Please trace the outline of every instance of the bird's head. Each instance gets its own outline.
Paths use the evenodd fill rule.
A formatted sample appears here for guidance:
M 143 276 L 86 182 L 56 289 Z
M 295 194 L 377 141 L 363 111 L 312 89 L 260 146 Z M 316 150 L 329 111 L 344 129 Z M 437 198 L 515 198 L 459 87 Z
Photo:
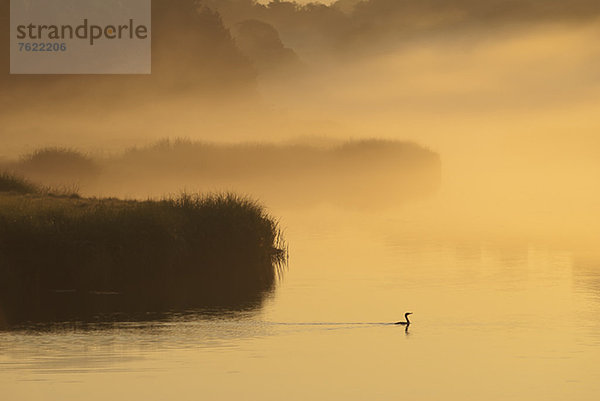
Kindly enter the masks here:
M 405 315 L 406 316 L 414 314 L 411 312 L 406 312 Z

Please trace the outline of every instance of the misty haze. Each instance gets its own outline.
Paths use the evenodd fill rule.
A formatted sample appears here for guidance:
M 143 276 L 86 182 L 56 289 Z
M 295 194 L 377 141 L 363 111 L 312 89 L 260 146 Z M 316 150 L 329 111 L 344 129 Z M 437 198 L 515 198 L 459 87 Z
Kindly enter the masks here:
M 600 233 L 600 69 L 600 2 L 588 0 L 485 0 L 346 0 L 311 2 L 236 0 L 152 0 L 152 73 L 147 75 L 10 75 L 10 0 L 0 0 L 0 283 L 0 385 L 8 400 L 118 399 L 317 400 L 413 399 L 595 400 L 600 392 L 596 369 L 600 358 L 600 254 L 596 246 Z

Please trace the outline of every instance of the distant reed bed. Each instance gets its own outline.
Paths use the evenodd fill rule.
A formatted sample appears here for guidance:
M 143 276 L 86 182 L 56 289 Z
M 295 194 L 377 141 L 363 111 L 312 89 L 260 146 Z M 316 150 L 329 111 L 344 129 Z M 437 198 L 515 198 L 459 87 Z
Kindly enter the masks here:
M 44 148 L 7 163 L 5 168 L 24 176 L 36 183 L 47 185 L 80 188 L 85 194 L 143 198 L 177 191 L 181 188 L 188 188 L 192 192 L 233 191 L 237 193 L 248 193 L 276 206 L 305 206 L 323 203 L 367 208 L 396 205 L 429 196 L 437 191 L 441 178 L 441 161 L 438 154 L 414 143 L 389 140 L 332 141 L 327 144 L 316 145 L 299 143 L 242 143 L 232 144 L 199 142 L 182 139 L 161 141 L 152 145 L 132 148 L 118 154 L 93 157 L 77 150 L 61 148 Z

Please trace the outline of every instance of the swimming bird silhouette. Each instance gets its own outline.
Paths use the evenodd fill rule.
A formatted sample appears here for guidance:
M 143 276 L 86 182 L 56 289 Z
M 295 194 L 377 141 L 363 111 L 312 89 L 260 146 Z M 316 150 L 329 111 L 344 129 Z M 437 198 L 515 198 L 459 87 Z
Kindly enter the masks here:
M 400 321 L 393 324 L 399 325 L 402 325 L 409 326 L 411 323 L 408 317 L 408 316 L 412 314 L 412 312 L 406 312 L 404 316 L 405 316 L 406 321 Z

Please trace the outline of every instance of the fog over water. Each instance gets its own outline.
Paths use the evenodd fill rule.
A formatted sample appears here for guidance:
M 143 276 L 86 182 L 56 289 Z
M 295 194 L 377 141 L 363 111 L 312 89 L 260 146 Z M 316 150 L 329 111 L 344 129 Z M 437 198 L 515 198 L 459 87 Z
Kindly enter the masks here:
M 43 146 L 69 146 L 99 156 L 121 152 L 125 147 L 146 145 L 167 137 L 214 142 L 265 142 L 311 141 L 383 138 L 414 141 L 440 154 L 444 176 L 436 219 L 450 217 L 491 226 L 500 220 L 518 230 L 550 225 L 554 233 L 567 229 L 570 235 L 599 228 L 588 216 L 598 212 L 598 166 L 597 147 L 599 77 L 596 66 L 600 56 L 596 43 L 599 27 L 591 14 L 528 16 L 528 24 L 469 25 L 460 29 L 441 20 L 439 28 L 413 32 L 400 41 L 393 31 L 371 38 L 372 51 L 365 51 L 370 41 L 353 42 L 352 50 L 322 47 L 305 55 L 283 41 L 258 43 L 255 47 L 274 46 L 267 55 L 283 49 L 295 52 L 303 68 L 283 63 L 258 72 L 247 57 L 211 60 L 212 66 L 203 66 L 210 73 L 231 65 L 230 73 L 248 84 L 234 84 L 229 80 L 211 80 L 211 89 L 178 91 L 172 82 L 158 95 L 139 96 L 140 91 L 118 92 L 116 105 L 109 94 L 92 90 L 91 97 L 82 92 L 74 98 L 62 92 L 57 101 L 44 100 L 48 90 L 31 92 L 25 108 L 11 102 L 12 111 L 3 113 L 3 158 L 12 159 Z M 278 64 L 279 57 L 263 58 L 260 65 Z M 309 18 L 299 11 L 286 16 L 289 20 Z M 89 86 L 104 78 L 87 77 Z M 225 24 L 236 25 L 236 19 L 223 18 Z M 247 68 L 249 79 L 235 72 Z M 308 39 L 299 45 L 318 47 Z M 279 21 L 266 10 L 258 13 Z M 28 89 L 14 89 L 21 97 Z M 249 66 L 243 67 L 237 61 L 245 59 Z M 70 86 L 68 77 L 63 79 L 64 87 Z M 289 35 L 302 33 L 289 28 Z M 301 42 L 301 36 L 289 40 Z M 162 58 L 154 62 L 162 67 Z

